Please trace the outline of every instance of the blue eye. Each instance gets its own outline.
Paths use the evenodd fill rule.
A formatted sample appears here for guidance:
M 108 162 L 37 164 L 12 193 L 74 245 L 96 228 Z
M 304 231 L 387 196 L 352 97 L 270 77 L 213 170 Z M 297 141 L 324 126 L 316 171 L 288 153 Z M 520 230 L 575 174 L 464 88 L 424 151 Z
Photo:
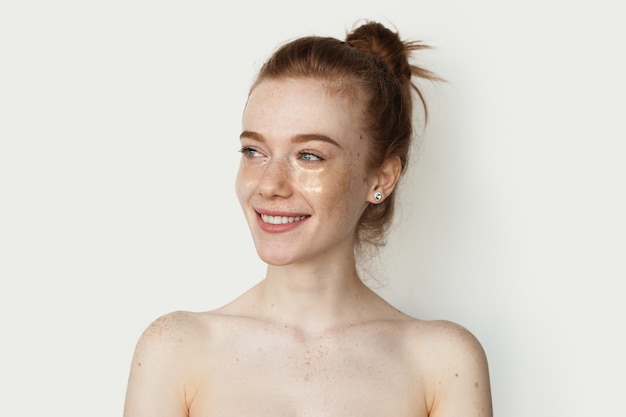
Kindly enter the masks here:
M 257 150 L 256 150 L 250 147 L 243 147 L 238 151 L 241 152 L 244 157 L 249 158 L 253 158 L 261 155 L 260 154 Z
M 324 159 L 319 156 L 309 152 L 300 152 L 299 155 L 299 159 L 304 160 L 302 161 L 309 162 L 321 161 Z

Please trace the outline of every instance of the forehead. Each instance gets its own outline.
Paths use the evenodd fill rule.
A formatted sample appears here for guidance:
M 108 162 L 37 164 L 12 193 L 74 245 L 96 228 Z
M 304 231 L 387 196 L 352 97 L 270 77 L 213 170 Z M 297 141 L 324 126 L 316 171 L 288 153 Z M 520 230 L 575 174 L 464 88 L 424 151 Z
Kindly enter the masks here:
M 360 135 L 360 130 L 356 122 L 354 109 L 347 96 L 343 95 L 328 87 L 324 82 L 310 79 L 283 79 L 279 80 L 266 80 L 256 85 L 251 92 L 244 112 L 243 121 L 244 130 L 256 131 L 265 135 L 279 136 L 291 136 L 295 134 L 306 134 L 315 133 L 327 135 L 338 141 L 347 138 Z

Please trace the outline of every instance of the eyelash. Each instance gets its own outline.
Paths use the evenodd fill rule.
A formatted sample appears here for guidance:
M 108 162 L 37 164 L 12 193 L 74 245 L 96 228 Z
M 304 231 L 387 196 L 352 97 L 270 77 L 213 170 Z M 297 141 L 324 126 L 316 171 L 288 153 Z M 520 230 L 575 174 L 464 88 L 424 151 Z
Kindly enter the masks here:
M 300 151 L 297 158 L 305 162 L 317 162 L 324 161 L 324 158 L 314 153 L 305 151 Z M 252 147 L 244 146 L 239 151 L 244 157 L 248 158 L 252 158 L 255 156 L 251 156 L 250 153 L 255 153 L 259 154 L 261 153 Z M 305 157 L 311 157 L 316 158 L 313 160 L 306 160 Z
M 311 152 L 302 151 L 298 153 L 299 159 L 304 161 L 307 162 L 319 162 L 324 160 L 325 159 L 316 154 Z M 304 156 L 311 156 L 317 159 L 314 160 L 308 160 L 308 161 L 304 159 Z
M 254 156 L 250 156 L 249 153 L 251 152 L 260 153 L 255 149 L 250 147 L 244 146 L 238 151 L 241 153 L 242 153 L 244 157 L 248 158 L 252 158 Z

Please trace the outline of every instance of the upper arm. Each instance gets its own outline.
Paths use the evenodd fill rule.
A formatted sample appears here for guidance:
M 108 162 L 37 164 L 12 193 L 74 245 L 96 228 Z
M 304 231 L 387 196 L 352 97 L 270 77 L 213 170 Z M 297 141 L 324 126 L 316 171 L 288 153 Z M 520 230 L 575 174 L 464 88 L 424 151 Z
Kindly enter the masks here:
M 156 320 L 144 331 L 138 342 L 133 356 L 126 395 L 124 410 L 124 417 L 142 417 L 146 416 L 155 417 L 182 417 L 188 415 L 188 387 L 186 382 L 189 378 L 189 369 L 187 365 L 191 343 L 183 313 L 171 313 Z
M 431 392 L 429 417 L 492 417 L 492 407 L 490 383 L 486 355 L 479 341 L 468 331 L 462 327 L 451 323 L 445 323 L 437 338 L 437 347 L 433 349 L 433 358 L 430 376 Z

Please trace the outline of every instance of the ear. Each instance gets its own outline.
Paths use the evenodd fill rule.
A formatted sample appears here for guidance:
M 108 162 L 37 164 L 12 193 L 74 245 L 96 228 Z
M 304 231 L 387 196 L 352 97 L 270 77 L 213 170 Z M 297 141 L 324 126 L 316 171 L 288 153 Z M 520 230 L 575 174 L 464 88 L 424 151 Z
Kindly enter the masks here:
M 372 175 L 372 183 L 368 200 L 371 203 L 376 204 L 380 203 L 393 192 L 401 174 L 401 162 L 399 156 L 394 156 L 387 159 Z M 374 195 L 378 192 L 382 193 L 382 197 L 380 200 L 376 200 Z

